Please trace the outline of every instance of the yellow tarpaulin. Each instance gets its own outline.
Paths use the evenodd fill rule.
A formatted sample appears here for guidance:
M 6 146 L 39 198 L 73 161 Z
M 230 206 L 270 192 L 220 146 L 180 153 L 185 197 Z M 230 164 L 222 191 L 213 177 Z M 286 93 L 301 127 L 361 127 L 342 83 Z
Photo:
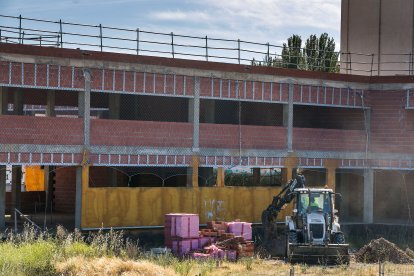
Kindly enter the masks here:
M 39 166 L 27 166 L 25 169 L 25 183 L 26 191 L 45 191 L 44 174 L 44 170 Z

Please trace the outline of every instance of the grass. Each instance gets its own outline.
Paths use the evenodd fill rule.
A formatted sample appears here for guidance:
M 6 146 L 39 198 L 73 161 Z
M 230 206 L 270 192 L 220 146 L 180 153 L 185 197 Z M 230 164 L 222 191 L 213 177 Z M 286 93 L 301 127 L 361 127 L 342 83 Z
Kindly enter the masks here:
M 53 236 L 44 231 L 40 233 L 29 227 L 25 227 L 24 231 L 19 234 L 8 233 L 6 241 L 0 244 L 0 275 L 149 275 L 163 275 L 167 276 L 174 275 L 186 276 L 193 275 L 286 275 L 293 269 L 296 275 L 378 275 L 379 264 L 366 264 L 351 262 L 350 266 L 337 266 L 333 267 L 298 265 L 292 266 L 282 261 L 276 260 L 264 259 L 257 256 L 253 258 L 244 258 L 236 262 L 219 262 L 215 260 L 199 261 L 188 259 L 180 260 L 171 255 L 165 255 L 155 256 L 140 250 L 137 243 L 124 238 L 122 232 L 111 231 L 105 232 L 101 231 L 84 236 L 79 232 L 70 233 L 60 227 Z M 398 265 L 385 263 L 385 274 L 414 275 L 414 265 Z

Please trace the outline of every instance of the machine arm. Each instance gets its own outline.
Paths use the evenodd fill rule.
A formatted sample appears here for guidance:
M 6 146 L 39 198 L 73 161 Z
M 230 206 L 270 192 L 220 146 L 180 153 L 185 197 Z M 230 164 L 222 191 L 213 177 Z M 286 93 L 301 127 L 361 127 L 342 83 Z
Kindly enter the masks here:
M 283 188 L 278 195 L 274 197 L 271 204 L 263 211 L 262 216 L 262 221 L 263 225 L 267 225 L 267 224 L 275 222 L 277 217 L 279 213 L 282 209 L 284 205 L 290 203 L 293 199 L 292 191 L 297 188 L 304 188 L 306 181 L 304 175 L 298 174 L 295 178 L 289 181 Z

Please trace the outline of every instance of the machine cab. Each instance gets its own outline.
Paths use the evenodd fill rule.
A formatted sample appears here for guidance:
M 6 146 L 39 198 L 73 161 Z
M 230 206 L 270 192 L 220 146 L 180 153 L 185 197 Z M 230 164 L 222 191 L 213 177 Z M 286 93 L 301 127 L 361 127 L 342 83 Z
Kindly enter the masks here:
M 295 192 L 297 192 L 296 203 L 296 207 L 298 215 L 303 215 L 307 213 L 319 212 L 330 215 L 333 213 L 333 204 L 332 199 L 333 191 L 330 189 L 296 189 Z

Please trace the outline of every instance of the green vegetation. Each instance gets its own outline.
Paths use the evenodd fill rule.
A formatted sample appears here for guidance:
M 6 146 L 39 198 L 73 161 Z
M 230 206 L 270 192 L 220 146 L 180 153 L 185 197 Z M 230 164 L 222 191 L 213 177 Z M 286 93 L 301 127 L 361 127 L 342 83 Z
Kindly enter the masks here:
M 8 233 L 4 242 L 0 244 L 0 275 L 152 275 L 163 275 L 168 276 L 183 275 L 288 275 L 291 269 L 300 274 L 313 275 L 327 274 L 332 275 L 378 275 L 378 264 L 369 264 L 353 263 L 349 266 L 326 267 L 322 266 L 291 265 L 279 260 L 264 259 L 257 256 L 253 258 L 244 258 L 236 262 L 219 261 L 215 260 L 199 261 L 188 259 L 179 259 L 171 255 L 152 255 L 147 252 L 141 251 L 136 243 L 124 238 L 122 231 L 101 231 L 84 235 L 77 231 L 71 233 L 59 226 L 54 236 L 46 232 L 40 233 L 36 232 L 33 228 L 25 227 L 24 231 L 19 234 Z M 400 272 L 408 274 L 414 273 L 414 265 L 397 265 L 385 263 L 385 272 L 389 274 Z
M 273 58 L 266 55 L 263 60 L 263 62 L 257 62 L 253 58 L 252 65 L 258 65 L 296 69 L 312 71 L 331 72 L 339 72 L 339 53 L 335 51 L 335 41 L 326 32 L 317 37 L 316 35 L 311 35 L 306 41 L 304 47 L 302 45 L 302 40 L 301 36 L 295 34 L 287 39 L 287 43 L 283 43 L 281 55 L 277 55 Z

